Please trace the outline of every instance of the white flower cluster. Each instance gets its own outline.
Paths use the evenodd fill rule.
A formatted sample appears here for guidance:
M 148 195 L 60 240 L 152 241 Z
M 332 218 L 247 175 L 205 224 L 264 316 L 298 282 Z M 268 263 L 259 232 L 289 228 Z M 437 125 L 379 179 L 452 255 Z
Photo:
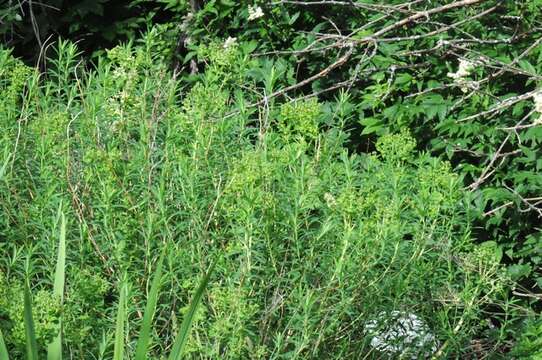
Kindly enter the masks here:
M 337 202 L 334 196 L 330 193 L 325 193 L 324 196 L 324 200 L 325 200 L 328 207 L 330 208 L 334 207 L 337 203 Z
M 369 321 L 365 326 L 365 331 L 372 337 L 371 342 L 371 346 L 377 350 L 388 355 L 408 354 L 413 359 L 420 359 L 430 355 L 437 351 L 438 343 L 434 335 L 430 332 L 429 328 L 424 321 L 414 314 L 397 311 L 393 311 L 390 313 L 382 312 L 378 314 L 378 319 Z
M 542 114 L 542 91 L 540 91 L 533 96 L 533 100 L 535 104 L 535 111 Z
M 474 84 L 466 79 L 472 72 L 475 68 L 475 63 L 465 59 L 460 59 L 459 66 L 457 72 L 449 72 L 447 75 L 448 77 L 453 78 L 455 83 L 460 86 L 463 92 L 467 92 L 469 87 Z
M 460 59 L 458 71 L 454 73 L 448 73 L 447 75 L 452 78 L 457 79 L 468 77 L 474 69 L 476 65 L 472 62 L 468 60 L 462 59 Z
M 249 5 L 248 8 L 249 17 L 248 18 L 249 21 L 252 21 L 264 16 L 264 15 L 263 11 L 261 7 L 257 6 L 254 7 Z
M 542 123 L 542 90 L 538 92 L 533 96 L 533 99 L 535 107 L 535 111 L 540 114 L 539 118 L 535 121 L 538 123 Z
M 233 46 L 237 45 L 237 39 L 234 37 L 228 37 L 225 41 L 222 48 L 227 49 Z

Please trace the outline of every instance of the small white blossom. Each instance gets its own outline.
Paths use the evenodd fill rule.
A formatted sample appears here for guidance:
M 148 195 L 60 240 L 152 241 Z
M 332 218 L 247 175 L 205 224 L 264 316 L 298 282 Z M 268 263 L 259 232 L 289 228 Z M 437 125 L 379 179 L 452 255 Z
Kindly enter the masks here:
M 533 97 L 534 105 L 534 109 L 538 114 L 539 112 L 539 117 L 535 120 L 535 124 L 542 124 L 542 90 L 539 90 Z
M 335 206 L 337 203 L 335 197 L 330 193 L 325 193 L 324 195 L 324 199 L 326 202 L 327 206 L 331 208 Z
M 468 80 L 467 77 L 470 76 L 475 67 L 476 63 L 465 59 L 460 59 L 459 66 L 457 72 L 448 72 L 447 76 L 454 79 L 455 84 L 460 87 L 461 91 L 465 93 L 469 91 L 470 88 L 474 90 L 478 88 L 478 84 L 473 81 Z
M 542 114 L 542 91 L 539 91 L 533 96 L 533 100 L 535 105 L 535 111 Z
M 223 47 L 225 49 L 227 49 L 231 47 L 232 46 L 236 45 L 236 42 L 238 40 L 234 37 L 228 37 L 225 41 Z
M 180 30 L 184 32 L 185 31 L 187 30 L 194 16 L 192 12 L 188 12 L 183 18 L 183 20 L 180 26 Z
M 463 77 L 470 75 L 470 74 L 475 67 L 475 63 L 472 62 L 468 60 L 461 59 L 459 65 L 458 74 L 462 76 Z
M 474 69 L 476 64 L 468 60 L 462 59 L 460 59 L 459 66 L 459 67 L 456 73 L 451 72 L 446 75 L 456 80 L 461 79 L 462 79 L 469 76 Z
M 249 21 L 255 20 L 259 18 L 264 16 L 264 14 L 262 8 L 258 6 L 253 7 L 249 5 L 248 8 L 249 17 L 248 18 Z
M 377 350 L 389 355 L 406 354 L 410 355 L 412 359 L 417 359 L 424 358 L 431 355 L 437 351 L 438 343 L 436 339 L 425 322 L 414 314 L 397 311 L 393 311 L 390 313 L 382 312 L 378 314 L 378 319 L 369 321 L 365 326 L 365 330 L 371 338 L 371 346 Z

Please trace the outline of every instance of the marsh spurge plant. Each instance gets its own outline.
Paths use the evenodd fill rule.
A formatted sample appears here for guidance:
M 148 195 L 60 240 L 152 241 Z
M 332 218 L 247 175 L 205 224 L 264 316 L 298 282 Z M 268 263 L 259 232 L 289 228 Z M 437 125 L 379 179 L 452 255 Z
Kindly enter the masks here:
M 210 359 L 309 359 L 382 358 L 387 352 L 364 331 L 379 314 L 413 314 L 430 329 L 442 358 L 472 353 L 472 341 L 483 341 L 497 349 L 508 324 L 504 320 L 502 332 L 490 332 L 484 311 L 498 306 L 504 279 L 498 265 L 498 249 L 491 244 L 473 245 L 460 182 L 448 163 L 416 151 L 416 141 L 405 131 L 380 137 L 374 153 L 354 154 L 347 147 L 350 134 L 344 130 L 355 106 L 346 92 L 332 105 L 312 99 L 272 100 L 258 109 L 262 87 L 268 95 L 276 90 L 277 79 L 289 75 L 279 63 L 257 61 L 247 55 L 251 48 L 234 41 L 224 50 L 223 40 L 200 48 L 197 54 L 207 69 L 183 90 L 154 53 L 154 37 L 149 35 L 137 47 L 130 44 L 110 50 L 91 72 L 80 67 L 75 46 L 62 42 L 43 75 L 39 76 L 1 50 L 0 108 L 0 140 L 3 174 L 0 184 L 0 238 L 10 240 L 2 244 L 0 264 L 5 292 L 0 292 L 1 314 L 0 326 L 6 347 L 17 359 L 38 344 L 38 355 L 58 348 L 58 331 L 51 334 L 51 324 L 61 324 L 62 355 L 77 358 L 159 358 L 183 353 L 187 358 Z M 53 311 L 60 301 L 40 301 L 61 295 L 52 274 L 58 274 L 58 210 L 61 206 L 66 220 L 64 296 L 60 314 Z M 410 354 L 433 352 L 432 343 L 421 349 L 413 339 L 403 341 Z M 201 269 L 215 263 L 212 282 L 207 274 L 201 286 Z M 32 341 L 32 331 L 24 335 L 23 316 L 29 330 L 32 318 L 37 341 Z
M 148 350 L 153 319 L 160 290 L 160 283 L 162 279 L 162 268 L 166 249 L 158 260 L 157 266 L 144 315 L 134 356 L 135 360 L 143 360 L 148 359 Z M 189 334 L 194 315 L 209 281 L 214 267 L 213 263 L 202 280 L 195 293 L 176 338 L 168 358 L 170 360 L 181 360 Z M 30 288 L 27 282 L 24 292 L 24 316 L 26 359 L 31 360 L 38 360 L 40 351 L 35 332 Z M 126 289 L 126 284 L 122 284 L 117 310 L 113 360 L 124 360 L 125 347 Z M 61 213 L 61 219 L 58 252 L 55 275 L 54 291 L 62 303 L 64 293 L 66 253 L 66 230 L 65 215 Z M 59 360 L 63 359 L 62 334 L 62 317 L 60 317 L 56 335 L 47 348 L 47 360 Z M 0 328 L 0 359 L 9 360 L 10 357 Z

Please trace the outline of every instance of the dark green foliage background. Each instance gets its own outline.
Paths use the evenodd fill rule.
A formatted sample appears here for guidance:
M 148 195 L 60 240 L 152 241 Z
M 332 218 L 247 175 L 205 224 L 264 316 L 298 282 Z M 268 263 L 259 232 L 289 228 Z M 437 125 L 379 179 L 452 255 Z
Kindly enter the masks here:
M 29 62 L 34 62 L 38 60 L 41 50 L 56 42 L 59 37 L 66 38 L 78 43 L 80 49 L 91 55 L 134 37 L 145 30 L 157 13 L 154 6 L 148 6 L 144 2 L 129 0 L 64 0 L 24 1 L 0 0 L 0 36 L 5 46 L 13 47 L 16 55 L 25 59 Z

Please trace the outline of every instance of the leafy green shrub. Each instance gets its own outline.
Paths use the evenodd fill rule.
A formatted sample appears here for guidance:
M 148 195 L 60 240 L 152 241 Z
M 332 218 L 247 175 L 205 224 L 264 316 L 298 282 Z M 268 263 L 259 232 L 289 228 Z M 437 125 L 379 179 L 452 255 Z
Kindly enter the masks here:
M 320 108 L 315 98 L 307 101 L 297 101 L 293 103 L 287 103 L 281 106 L 279 127 L 284 137 L 289 137 L 291 136 L 303 139 L 312 140 L 317 138 L 319 130 L 319 121 Z
M 526 359 L 536 359 L 542 356 L 542 323 L 540 319 L 530 319 L 521 330 L 521 334 L 518 340 L 519 340 L 512 352 L 512 355 L 517 358 Z
M 472 244 L 464 191 L 449 164 L 415 150 L 415 140 L 405 131 L 380 137 L 377 153 L 353 154 L 346 148 L 349 138 L 343 126 L 348 119 L 349 97 L 343 93 L 333 105 L 305 99 L 282 105 L 271 100 L 260 109 L 254 106 L 260 81 L 249 71 L 245 43 L 230 49 L 209 46 L 204 55 L 208 71 L 192 88 L 183 90 L 160 60 L 152 37 L 146 37 L 137 48 L 130 44 L 108 51 L 95 70 L 85 70 L 76 60 L 76 47 L 62 41 L 47 73 L 37 83 L 34 72 L 25 78 L 23 95 L 0 120 L 2 136 L 2 151 L 10 154 L 0 185 L 1 237 L 10 240 L 2 245 L 2 270 L 11 284 L 31 279 L 32 288 L 49 290 L 57 251 L 55 237 L 60 207 L 67 218 L 66 293 L 62 310 L 65 352 L 77 357 L 111 358 L 134 348 L 156 267 L 157 254 L 167 247 L 163 274 L 158 278 L 163 290 L 157 298 L 149 357 L 158 358 L 170 350 L 176 336 L 187 327 L 177 320 L 195 309 L 187 308 L 202 271 L 217 258 L 211 282 L 194 319 L 193 335 L 187 339 L 186 356 L 193 358 L 382 358 L 371 344 L 367 324 L 389 318 L 397 311 L 415 314 L 427 323 L 436 340 L 437 356 L 451 357 L 474 353 L 474 342 L 485 342 L 495 353 L 502 349 L 510 319 L 501 323 L 498 332 L 492 332 L 487 313 L 506 305 L 507 276 L 499 266 L 500 255 L 494 246 Z M 270 85 L 277 67 L 273 65 L 259 72 Z M 410 348 L 403 351 L 417 356 L 431 349 Z M 45 320 L 36 311 L 36 329 Z M 5 338 L 10 349 L 17 345 L 9 336 Z M 17 78 L 8 70 L 1 79 Z M 11 330 L 1 323 L 3 334 Z
M 2 297 L 0 300 L 0 305 L 2 309 L 1 316 L 5 319 L 4 329 L 9 329 L 3 332 L 9 334 L 6 340 L 17 348 L 17 353 L 23 353 L 26 344 L 25 327 L 23 319 L 24 305 L 23 287 L 18 284 L 12 284 L 5 282 L 5 276 L 2 280 Z M 62 310 L 59 302 L 51 292 L 43 290 L 39 290 L 34 297 L 34 302 L 33 315 L 36 320 L 36 337 L 39 342 L 45 344 L 50 342 L 59 332 L 59 320 Z
M 400 0 L 388 1 L 338 1 L 334 2 L 308 1 L 207 1 L 193 17 L 189 31 L 191 53 L 185 56 L 185 62 L 192 60 L 200 45 L 235 37 L 239 43 L 250 42 L 256 64 L 252 70 L 256 83 L 270 94 L 266 85 L 272 83 L 278 97 L 316 96 L 321 100 L 332 101 L 340 88 L 349 88 L 351 106 L 346 126 L 351 132 L 349 148 L 353 151 L 367 153 L 373 151 L 378 137 L 408 128 L 420 148 L 448 160 L 470 190 L 471 216 L 476 219 L 473 233 L 478 242 L 496 241 L 504 254 L 502 260 L 513 278 L 526 288 L 539 292 L 542 281 L 540 270 L 540 235 L 541 199 L 540 106 L 535 103 L 540 86 L 541 45 L 539 40 L 540 14 L 539 1 L 489 1 L 464 3 L 444 1 L 422 2 L 413 4 Z M 270 75 L 269 64 L 275 70 L 270 83 L 257 74 L 260 69 Z M 186 5 L 178 14 L 179 19 L 184 13 Z

